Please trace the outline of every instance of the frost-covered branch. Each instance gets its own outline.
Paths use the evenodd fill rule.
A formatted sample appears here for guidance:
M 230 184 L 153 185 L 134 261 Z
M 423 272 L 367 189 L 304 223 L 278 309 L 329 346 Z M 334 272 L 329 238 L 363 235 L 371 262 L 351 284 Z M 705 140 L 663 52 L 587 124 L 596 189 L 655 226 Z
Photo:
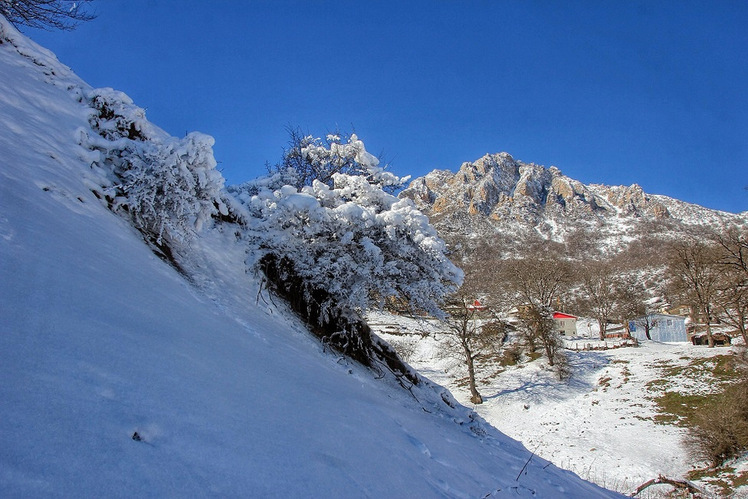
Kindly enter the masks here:
M 399 178 L 380 165 L 379 159 L 367 151 L 363 142 L 354 134 L 343 136 L 339 133 L 327 134 L 324 139 L 303 133 L 299 129 L 289 128 L 289 148 L 285 150 L 280 164 L 273 166 L 271 173 L 293 171 L 295 176 L 294 186 L 300 189 L 305 186 L 312 186 L 316 180 L 333 188 L 335 175 L 342 174 L 366 177 L 370 183 L 378 185 L 386 190 L 401 188 L 410 177 Z

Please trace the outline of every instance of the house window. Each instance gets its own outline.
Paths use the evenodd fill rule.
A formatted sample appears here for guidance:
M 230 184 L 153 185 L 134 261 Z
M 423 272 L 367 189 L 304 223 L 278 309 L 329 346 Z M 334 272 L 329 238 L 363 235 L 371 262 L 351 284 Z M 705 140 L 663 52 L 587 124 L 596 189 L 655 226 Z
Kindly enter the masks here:
M 667 326 L 671 326 L 673 325 L 673 321 L 669 319 L 667 321 L 666 320 Z

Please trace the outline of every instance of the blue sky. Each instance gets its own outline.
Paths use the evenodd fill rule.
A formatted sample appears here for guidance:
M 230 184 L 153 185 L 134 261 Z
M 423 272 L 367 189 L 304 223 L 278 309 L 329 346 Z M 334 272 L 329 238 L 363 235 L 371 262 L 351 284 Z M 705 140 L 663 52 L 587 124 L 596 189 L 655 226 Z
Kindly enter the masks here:
M 196 130 L 216 137 L 215 156 L 228 183 L 238 183 L 263 174 L 265 162 L 277 162 L 287 141 L 286 127 L 295 126 L 318 136 L 337 129 L 357 132 L 373 154 L 383 153 L 396 173 L 420 176 L 435 168 L 456 170 L 462 162 L 475 160 L 485 154 L 505 151 L 526 162 L 559 167 L 564 173 L 585 183 L 640 184 L 646 191 L 737 213 L 748 207 L 748 2 L 454 1 L 209 1 L 97 0 L 92 5 L 99 17 L 71 32 L 24 30 L 95 87 L 111 86 L 128 94 L 153 122 L 177 137 Z

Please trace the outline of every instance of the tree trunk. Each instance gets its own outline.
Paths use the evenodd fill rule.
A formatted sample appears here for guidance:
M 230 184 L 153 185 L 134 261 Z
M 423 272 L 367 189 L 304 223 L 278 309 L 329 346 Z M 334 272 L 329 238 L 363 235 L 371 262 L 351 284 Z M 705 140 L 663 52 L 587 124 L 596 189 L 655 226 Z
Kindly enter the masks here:
M 602 320 L 603 319 L 598 319 L 599 329 L 600 340 L 603 341 L 605 340 L 605 337 L 607 329 L 607 322 Z
M 715 346 L 714 340 L 712 335 L 711 326 L 709 321 L 707 318 L 706 326 L 706 330 L 708 342 L 708 347 L 710 348 L 714 348 Z
M 477 390 L 475 380 L 475 373 L 473 359 L 472 355 L 469 349 L 465 348 L 466 359 L 467 363 L 469 380 L 469 387 L 471 394 L 471 402 L 474 404 L 481 404 L 483 401 L 482 397 Z
M 553 367 L 554 365 L 554 361 L 555 353 L 551 347 L 551 346 L 547 341 L 543 343 L 545 348 L 547 359 L 548 357 L 549 366 Z
M 625 338 L 631 338 L 631 325 L 628 319 L 624 319 L 623 324 L 624 324 Z
M 704 311 L 706 323 L 706 330 L 708 342 L 708 348 L 715 348 L 714 340 L 712 335 L 711 326 L 710 308 L 708 306 L 704 307 Z

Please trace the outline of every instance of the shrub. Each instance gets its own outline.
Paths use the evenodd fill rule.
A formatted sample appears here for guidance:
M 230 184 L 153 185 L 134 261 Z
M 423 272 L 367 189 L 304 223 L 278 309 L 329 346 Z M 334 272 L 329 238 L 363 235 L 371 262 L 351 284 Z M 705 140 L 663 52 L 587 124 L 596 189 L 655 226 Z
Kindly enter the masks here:
M 389 342 L 391 346 L 397 353 L 405 362 L 410 362 L 414 359 L 417 352 L 416 344 L 410 341 L 404 340 L 391 340 Z
M 716 467 L 728 460 L 739 456 L 748 450 L 748 380 L 744 380 L 736 384 L 730 386 L 710 403 L 693 415 L 692 420 L 694 425 L 690 439 L 692 444 L 692 451 L 695 457 L 705 460 Z
M 112 210 L 126 214 L 147 239 L 166 252 L 172 244 L 186 241 L 207 221 L 218 213 L 226 215 L 227 210 L 221 195 L 224 179 L 217 170 L 212 148 L 214 141 L 212 137 L 194 131 L 181 139 L 169 136 L 146 120 L 144 110 L 134 105 L 124 93 L 105 88 L 92 90 L 86 95 L 92 110 L 89 120 L 91 127 L 98 135 L 92 137 L 84 134 L 81 143 L 99 154 L 93 164 L 103 172 L 101 186 Z
M 732 366 L 738 380 L 726 386 L 722 393 L 705 398 L 705 403 L 691 415 L 692 432 L 690 436 L 691 449 L 695 457 L 705 460 L 716 467 L 728 460 L 739 456 L 748 450 L 748 359 L 744 348 L 734 356 Z M 715 369 L 724 369 L 724 365 L 718 364 Z
M 245 207 L 247 221 L 245 235 L 250 247 L 248 265 L 261 272 L 275 291 L 288 300 L 294 308 L 330 346 L 366 364 L 384 351 L 373 339 L 362 318 L 365 311 L 371 308 L 381 308 L 394 297 L 407 303 L 413 309 L 441 316 L 440 302 L 461 280 L 463 273 L 446 258 L 446 246 L 426 218 L 409 199 L 399 199 L 383 190 L 384 186 L 397 184 L 401 180 L 378 167 L 378 160 L 366 151 L 362 142 L 354 134 L 347 143 L 331 147 L 334 153 L 353 157 L 367 173 L 360 175 L 332 173 L 332 187 L 319 180 L 299 187 L 299 171 L 287 169 L 227 190 Z M 329 158 L 322 145 L 313 145 L 312 156 Z
M 522 357 L 522 348 L 516 343 L 503 349 L 500 355 L 499 360 L 499 364 L 502 366 L 512 366 L 516 365 L 521 361 Z

